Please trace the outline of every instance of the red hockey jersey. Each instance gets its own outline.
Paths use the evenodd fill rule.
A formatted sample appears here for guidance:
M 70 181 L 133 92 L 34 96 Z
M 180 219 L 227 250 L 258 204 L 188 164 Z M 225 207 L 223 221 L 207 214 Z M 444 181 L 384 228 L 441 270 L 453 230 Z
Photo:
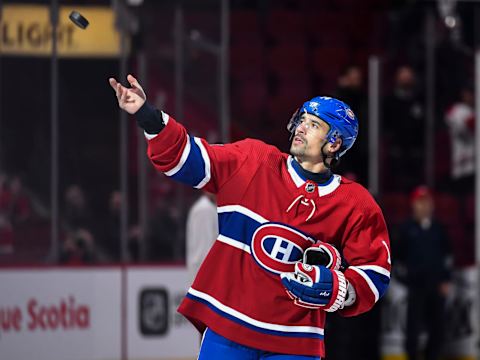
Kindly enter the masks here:
M 318 241 L 331 243 L 339 249 L 349 266 L 343 274 L 356 291 L 356 302 L 338 311 L 345 316 L 353 316 L 368 311 L 385 292 L 390 278 L 390 247 L 386 226 L 380 209 L 369 193 L 359 184 L 334 175 L 328 183 L 318 184 L 305 180 L 292 166 L 293 158 L 274 147 L 257 140 L 249 139 L 226 145 L 209 145 L 205 140 L 190 136 L 181 124 L 163 114 L 166 126 L 157 136 L 148 136 L 148 154 L 156 169 L 179 181 L 217 194 L 219 222 L 219 236 L 202 265 L 178 311 L 185 316 L 201 331 L 208 327 L 226 338 L 244 345 L 271 352 L 315 356 L 324 356 L 324 326 L 326 313 L 321 310 L 311 310 L 296 306 L 286 293 L 280 279 L 279 273 L 294 271 L 294 263 L 302 259 L 303 251 Z

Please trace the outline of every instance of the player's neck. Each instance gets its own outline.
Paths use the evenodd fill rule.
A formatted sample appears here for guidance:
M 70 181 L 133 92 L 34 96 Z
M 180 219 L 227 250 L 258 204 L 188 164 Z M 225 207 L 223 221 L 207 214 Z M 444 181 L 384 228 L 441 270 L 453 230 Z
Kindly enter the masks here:
M 303 169 L 309 172 L 318 174 L 330 172 L 330 168 L 329 170 L 325 165 L 323 161 L 319 162 L 317 161 L 315 162 L 299 158 L 300 157 L 295 157 L 295 159 Z

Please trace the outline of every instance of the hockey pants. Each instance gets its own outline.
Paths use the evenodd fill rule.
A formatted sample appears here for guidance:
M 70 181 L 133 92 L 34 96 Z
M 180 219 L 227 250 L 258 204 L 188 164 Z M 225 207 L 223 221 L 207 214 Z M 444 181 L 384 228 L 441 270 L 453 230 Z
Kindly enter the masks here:
M 241 345 L 225 338 L 209 329 L 207 329 L 203 339 L 198 360 L 268 360 L 321 360 L 320 357 L 314 356 L 295 355 L 272 353 Z

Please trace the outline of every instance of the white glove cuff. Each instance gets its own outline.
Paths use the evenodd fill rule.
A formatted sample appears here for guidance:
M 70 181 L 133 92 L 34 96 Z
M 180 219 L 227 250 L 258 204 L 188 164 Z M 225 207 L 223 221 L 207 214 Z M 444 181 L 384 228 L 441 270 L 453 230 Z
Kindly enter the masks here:
M 324 311 L 330 312 L 334 312 L 344 307 L 345 300 L 347 293 L 347 282 L 343 273 L 339 271 L 335 270 L 336 271 L 332 271 L 337 278 L 338 282 L 338 289 L 335 300 L 334 301 L 329 307 L 325 308 L 324 307 Z
M 348 284 L 347 289 L 347 295 L 344 303 L 344 307 L 346 306 L 350 306 L 354 304 L 356 300 L 356 292 L 353 286 L 347 281 Z

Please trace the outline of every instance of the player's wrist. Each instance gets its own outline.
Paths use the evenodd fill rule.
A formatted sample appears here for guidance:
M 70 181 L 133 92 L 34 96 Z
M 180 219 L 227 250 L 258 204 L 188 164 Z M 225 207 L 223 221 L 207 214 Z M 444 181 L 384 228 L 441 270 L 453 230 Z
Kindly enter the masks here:
M 161 132 L 165 126 L 165 123 L 163 119 L 162 114 L 159 110 L 154 107 L 147 102 L 145 102 L 135 114 L 138 126 L 144 129 L 147 134 L 155 135 Z

